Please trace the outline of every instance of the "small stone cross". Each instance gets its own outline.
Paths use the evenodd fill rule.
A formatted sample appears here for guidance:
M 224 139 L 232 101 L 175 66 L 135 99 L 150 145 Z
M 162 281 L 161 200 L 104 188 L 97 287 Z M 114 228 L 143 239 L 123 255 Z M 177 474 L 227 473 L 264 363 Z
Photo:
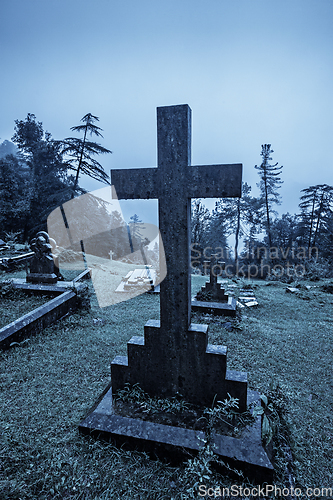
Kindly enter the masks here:
M 223 270 L 225 266 L 225 262 L 218 260 L 218 254 L 211 254 L 211 261 L 204 261 L 204 267 L 205 271 L 209 265 L 210 271 L 210 281 L 206 283 L 206 285 L 202 287 L 202 292 L 209 292 L 212 294 L 212 298 L 214 298 L 219 301 L 228 301 L 228 296 L 224 294 L 225 289 L 221 288 L 221 284 L 217 282 L 217 277 L 221 275 Z
M 210 284 L 214 287 L 216 288 L 217 282 L 217 277 L 221 275 L 223 270 L 225 266 L 225 262 L 218 260 L 218 255 L 220 254 L 212 254 L 210 260 L 208 261 L 204 261 L 204 265 L 205 273 L 207 268 L 209 265 L 210 273 Z
M 238 387 L 238 392 L 246 402 L 246 382 L 244 377 L 234 376 L 226 377 L 226 347 L 207 345 L 207 326 L 190 324 L 191 303 L 190 280 L 190 234 L 191 198 L 241 197 L 242 165 L 238 164 L 203 166 L 191 166 L 191 111 L 188 105 L 157 107 L 157 125 L 158 167 L 111 171 L 111 182 L 115 189 L 118 199 L 159 199 L 159 227 L 163 243 L 168 274 L 160 286 L 160 321 L 151 320 L 146 324 L 143 337 L 133 337 L 128 344 L 128 357 L 117 356 L 111 366 L 112 391 L 122 387 L 127 382 L 131 384 L 138 383 L 147 393 L 173 396 L 180 392 L 188 401 L 212 403 L 215 394 L 220 397 Z

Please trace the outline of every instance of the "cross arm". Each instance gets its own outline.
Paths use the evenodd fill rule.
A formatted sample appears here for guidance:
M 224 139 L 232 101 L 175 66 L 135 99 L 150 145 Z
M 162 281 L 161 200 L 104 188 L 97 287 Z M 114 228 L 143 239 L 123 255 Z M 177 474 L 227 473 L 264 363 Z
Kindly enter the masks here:
M 157 180 L 158 168 L 140 168 L 138 169 L 128 169 L 124 170 L 120 169 L 115 169 L 111 170 L 111 184 L 114 186 L 116 193 L 118 199 L 144 199 L 159 198 L 159 184 Z
M 222 164 L 220 165 L 198 166 L 189 167 L 189 171 L 190 177 L 188 185 L 188 194 L 190 198 L 212 198 L 235 197 L 241 197 L 242 177 L 242 164 Z

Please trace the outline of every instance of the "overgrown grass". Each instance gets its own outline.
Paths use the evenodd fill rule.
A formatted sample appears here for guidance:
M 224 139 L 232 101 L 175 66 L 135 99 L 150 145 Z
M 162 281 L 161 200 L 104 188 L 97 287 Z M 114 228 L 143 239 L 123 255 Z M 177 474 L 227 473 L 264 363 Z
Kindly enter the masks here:
M 16 320 L 26 314 L 46 303 L 51 298 L 44 296 L 30 296 L 19 290 L 15 290 L 10 283 L 0 283 L 0 328 L 1 328 Z
M 91 312 L 75 314 L 53 325 L 27 342 L 0 354 L 1 407 L 0 424 L 0 499 L 7 499 L 176 499 L 199 498 L 196 483 L 225 487 L 232 484 L 246 484 L 243 479 L 230 479 L 211 471 L 207 456 L 177 468 L 152 460 L 142 453 L 124 451 L 102 442 L 78 434 L 78 425 L 110 380 L 110 363 L 115 355 L 126 355 L 126 342 L 134 335 L 142 335 L 145 321 L 159 318 L 159 295 L 147 294 L 100 310 L 93 294 Z M 333 295 L 316 288 L 300 292 L 300 296 L 285 293 L 286 285 L 277 283 L 269 287 L 264 281 L 254 288 L 260 307 L 245 310 L 237 321 L 231 320 L 232 328 L 227 330 L 222 324 L 231 319 L 194 315 L 193 322 L 210 322 L 210 342 L 228 345 L 228 368 L 247 371 L 250 386 L 267 394 L 273 385 L 280 385 L 284 420 L 280 430 L 289 439 L 294 458 L 294 471 L 297 485 L 301 487 L 329 487 L 333 484 L 332 429 L 332 372 Z M 277 473 L 276 484 L 285 485 L 284 469 L 287 463 L 281 451 L 277 456 Z M 193 290 L 198 290 L 204 278 L 193 277 Z
M 285 399 L 285 416 L 290 435 L 297 480 L 303 486 L 333 486 L 333 403 L 332 399 L 333 393 L 332 363 L 333 359 L 333 295 L 322 291 L 322 282 L 305 284 L 311 285 L 310 291 L 303 288 L 297 293 L 291 294 L 285 292 L 288 285 L 277 283 L 256 282 L 254 290 L 259 304 L 259 308 L 243 309 L 242 320 L 237 329 L 228 330 L 220 326 L 219 322 L 211 317 L 210 335 L 214 343 L 220 343 L 228 346 L 228 368 L 247 371 L 250 387 L 266 393 L 272 388 L 279 386 Z

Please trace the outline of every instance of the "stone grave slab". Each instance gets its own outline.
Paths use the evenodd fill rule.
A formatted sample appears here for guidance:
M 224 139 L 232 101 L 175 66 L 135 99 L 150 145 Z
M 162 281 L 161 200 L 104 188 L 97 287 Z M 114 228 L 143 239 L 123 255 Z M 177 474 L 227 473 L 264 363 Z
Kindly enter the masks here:
M 40 283 L 27 283 L 25 279 L 17 278 L 12 280 L 14 287 L 21 290 L 26 292 L 30 292 L 35 294 L 58 295 L 73 287 L 75 283 L 74 281 L 67 281 L 57 282 L 56 284 Z
M 148 452 L 154 457 L 167 458 L 173 463 L 186 459 L 198 453 L 206 439 L 205 433 L 202 431 L 167 425 L 117 415 L 113 405 L 112 390 L 111 383 L 104 392 L 100 400 L 90 409 L 89 414 L 82 422 L 79 427 L 81 433 L 105 439 L 109 439 L 118 446 L 131 449 L 134 445 L 136 450 Z M 221 459 L 232 467 L 243 471 L 246 476 L 259 483 L 272 481 L 274 470 L 269 458 L 261 443 L 261 418 L 259 414 L 251 427 L 246 427 L 237 438 L 223 435 L 213 432 L 211 444 L 217 459 Z M 247 396 L 248 405 L 255 403 L 260 404 L 259 394 L 255 391 L 248 391 Z
M 37 295 L 39 294 L 52 295 L 58 295 L 65 292 L 66 290 L 77 286 L 78 282 L 82 280 L 91 278 L 91 269 L 89 268 L 82 272 L 71 281 L 59 281 L 55 284 L 43 283 L 31 283 L 26 281 L 26 279 L 18 278 L 13 279 L 12 282 L 14 287 L 21 290 L 26 292 L 30 292 Z
M 144 269 L 135 269 L 134 271 L 130 271 L 123 279 L 115 291 L 122 293 L 126 293 L 131 290 L 136 289 L 144 290 L 149 291 L 154 291 L 155 286 L 157 281 L 157 277 L 155 269 Z
M 59 281 L 55 284 L 41 283 L 30 283 L 25 281 L 27 280 L 20 278 L 16 278 L 12 280 L 13 286 L 18 289 L 36 294 L 40 294 L 53 295 L 64 293 L 68 289 L 70 289 L 77 285 L 79 281 L 85 279 L 89 279 L 91 276 L 91 269 L 86 269 L 71 281 Z
M 254 292 L 252 289 L 247 288 L 245 289 L 241 289 L 239 293 L 238 302 L 242 307 L 254 307 L 259 305 Z
M 136 446 L 143 441 L 147 444 L 151 441 L 157 446 L 163 439 L 164 429 L 145 425 L 137 417 L 124 422 L 112 411 L 112 394 L 128 385 L 137 384 L 151 396 L 168 397 L 180 396 L 189 403 L 210 406 L 216 401 L 226 399 L 229 394 L 239 400 L 239 411 L 247 409 L 247 373 L 227 371 L 227 347 L 208 344 L 208 326 L 191 324 L 190 263 L 190 218 L 191 198 L 239 197 L 241 193 L 242 164 L 229 165 L 191 166 L 190 154 L 191 144 L 191 111 L 188 105 L 157 108 L 158 167 L 111 171 L 111 182 L 119 199 L 158 199 L 160 233 L 163 241 L 167 270 L 166 278 L 160 283 L 160 320 L 151 320 L 146 323 L 143 337 L 134 336 L 127 344 L 127 356 L 116 356 L 111 365 L 111 387 L 99 402 L 97 423 L 94 409 L 80 425 L 81 432 L 97 432 L 107 435 L 111 440 L 117 438 L 119 427 L 123 429 L 122 434 L 128 444 Z M 164 431 L 173 438 L 164 444 L 178 449 L 184 446 L 184 439 L 193 442 L 194 436 L 172 425 Z M 252 445 L 251 438 L 247 436 L 242 448 L 250 454 Z M 271 472 L 271 464 L 265 468 Z M 261 454 L 266 453 L 261 446 Z
M 297 288 L 292 287 L 288 287 L 287 289 L 286 287 L 286 292 L 289 293 L 299 293 L 300 290 Z
M 252 307 L 257 306 L 259 305 L 257 301 L 256 300 L 253 300 L 245 302 L 245 306 L 248 307 Z

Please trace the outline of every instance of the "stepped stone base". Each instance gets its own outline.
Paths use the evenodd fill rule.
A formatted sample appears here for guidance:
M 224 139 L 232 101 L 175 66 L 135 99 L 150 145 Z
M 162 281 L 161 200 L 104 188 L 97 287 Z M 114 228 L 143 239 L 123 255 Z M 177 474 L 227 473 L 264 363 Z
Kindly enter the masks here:
M 127 344 L 128 356 L 116 356 L 111 365 L 111 376 L 113 392 L 123 388 L 125 384 L 138 385 L 151 396 L 171 397 L 180 392 L 185 401 L 196 404 L 211 406 L 215 400 L 225 399 L 229 393 L 234 397 L 239 399 L 239 411 L 245 411 L 247 396 L 247 374 L 243 372 L 227 371 L 227 347 L 208 344 L 208 326 L 191 324 L 186 337 L 187 345 L 182 347 L 176 354 L 175 359 L 171 357 L 164 343 L 165 337 L 158 321 L 149 320 L 144 328 L 144 337 L 133 337 Z M 174 373 L 180 373 L 177 380 L 172 379 Z M 175 391 L 176 384 L 180 389 Z

